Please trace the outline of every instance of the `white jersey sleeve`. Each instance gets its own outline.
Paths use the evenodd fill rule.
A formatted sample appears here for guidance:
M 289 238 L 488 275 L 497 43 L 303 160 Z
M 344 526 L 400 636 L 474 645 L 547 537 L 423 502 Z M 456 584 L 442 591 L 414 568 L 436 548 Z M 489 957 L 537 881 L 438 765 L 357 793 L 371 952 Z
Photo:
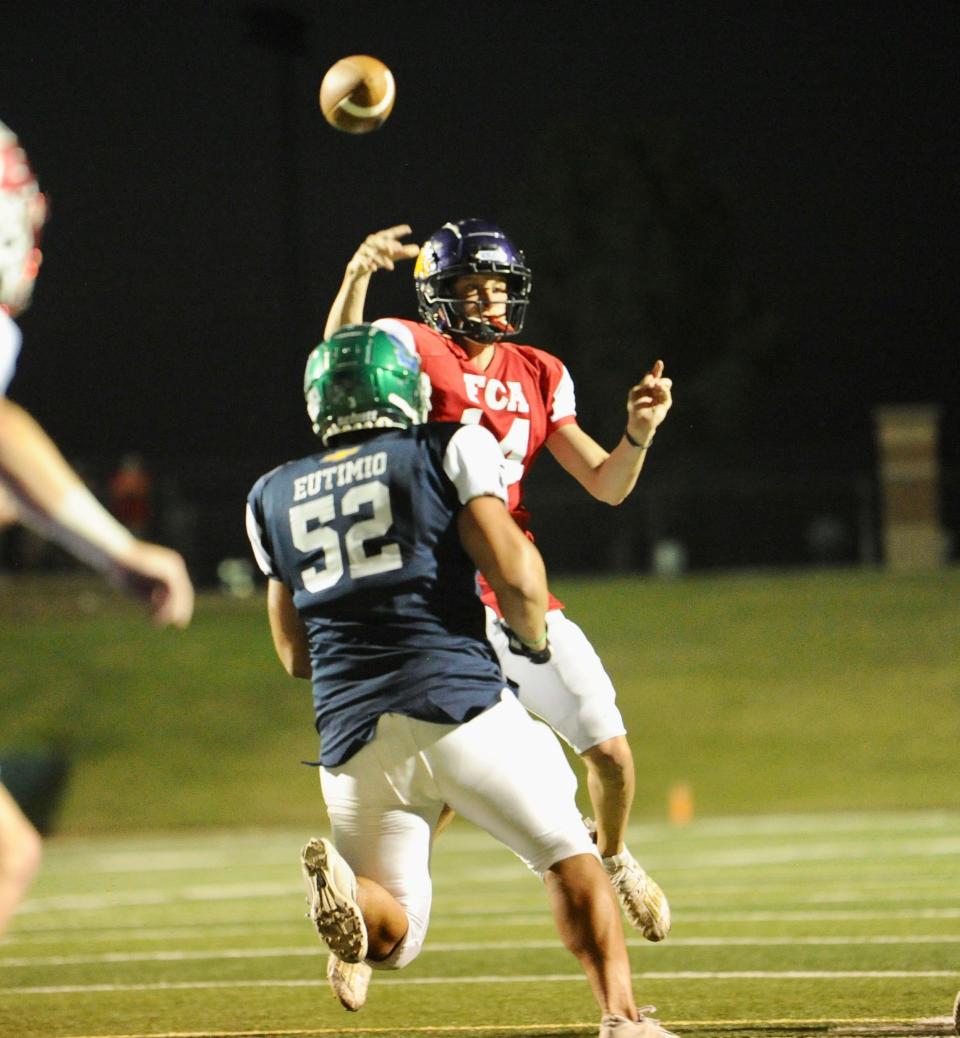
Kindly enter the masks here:
M 18 326 L 6 313 L 0 310 L 0 396 L 5 396 L 8 387 L 14 373 L 21 343 L 21 334 Z
M 496 496 L 507 505 L 506 461 L 497 442 L 488 430 L 478 425 L 462 426 L 451 438 L 444 455 L 444 471 L 456 488 L 459 500 L 462 505 L 479 496 Z
M 553 395 L 553 404 L 550 415 L 551 421 L 555 423 L 565 418 L 576 415 L 576 405 L 574 383 L 564 364 L 562 368 L 562 375 Z
M 263 575 L 272 579 L 278 579 L 273 562 L 263 543 L 262 530 L 249 501 L 246 506 L 246 531 L 255 560 Z

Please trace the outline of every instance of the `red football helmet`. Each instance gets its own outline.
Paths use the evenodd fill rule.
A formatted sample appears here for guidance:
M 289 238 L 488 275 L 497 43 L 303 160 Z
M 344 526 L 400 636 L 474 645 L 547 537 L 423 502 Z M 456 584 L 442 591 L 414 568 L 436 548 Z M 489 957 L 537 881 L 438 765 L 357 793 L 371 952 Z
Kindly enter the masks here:
M 48 214 L 46 200 L 40 190 L 25 153 L 14 134 L 4 123 L 0 121 L 0 306 L 7 312 L 14 315 L 26 308 L 29 304 L 42 257 L 39 246 L 40 232 Z

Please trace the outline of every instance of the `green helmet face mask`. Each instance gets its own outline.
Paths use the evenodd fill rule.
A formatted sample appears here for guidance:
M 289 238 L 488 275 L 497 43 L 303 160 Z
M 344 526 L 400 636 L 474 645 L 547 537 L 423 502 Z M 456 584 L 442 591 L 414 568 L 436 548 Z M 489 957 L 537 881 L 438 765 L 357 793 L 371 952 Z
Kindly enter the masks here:
M 423 390 L 419 358 L 401 342 L 383 330 L 367 324 L 345 326 L 317 347 L 308 358 L 304 380 L 304 389 L 308 413 L 314 430 L 325 446 L 334 437 L 353 431 L 378 428 L 404 428 L 424 422 L 428 408 L 427 395 Z

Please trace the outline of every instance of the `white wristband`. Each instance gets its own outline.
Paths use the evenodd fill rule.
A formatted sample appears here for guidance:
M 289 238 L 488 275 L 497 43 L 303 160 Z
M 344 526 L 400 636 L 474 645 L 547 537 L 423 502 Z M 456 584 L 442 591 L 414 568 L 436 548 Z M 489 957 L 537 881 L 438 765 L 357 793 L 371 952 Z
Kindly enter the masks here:
M 49 517 L 69 536 L 78 537 L 114 561 L 135 539 L 131 533 L 109 513 L 90 491 L 84 485 L 78 485 L 67 492 Z

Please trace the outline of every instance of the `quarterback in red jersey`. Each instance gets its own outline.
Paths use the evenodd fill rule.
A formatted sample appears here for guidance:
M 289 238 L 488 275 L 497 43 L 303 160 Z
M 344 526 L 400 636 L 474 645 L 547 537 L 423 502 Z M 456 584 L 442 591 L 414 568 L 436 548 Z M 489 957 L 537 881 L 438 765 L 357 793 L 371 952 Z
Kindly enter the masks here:
M 499 228 L 483 220 L 469 219 L 443 225 L 422 247 L 401 240 L 412 232 L 408 225 L 398 225 L 369 235 L 348 263 L 342 285 L 331 307 L 324 334 L 327 339 L 343 325 L 363 323 L 367 289 L 373 272 L 394 269 L 397 261 L 416 258 L 414 278 L 421 322 L 386 317 L 373 321 L 417 352 L 432 388 L 430 419 L 482 424 L 495 435 L 509 463 L 509 507 L 516 521 L 527 531 L 530 519 L 522 501 L 522 478 L 543 445 L 592 496 L 612 505 L 620 504 L 633 489 L 655 433 L 671 406 L 671 383 L 660 360 L 626 394 L 626 433 L 609 453 L 578 425 L 573 382 L 561 360 L 538 348 L 509 341 L 521 332 L 533 278 L 522 253 Z M 612 684 L 588 639 L 553 598 L 548 618 L 550 661 L 538 664 L 522 653 L 498 618 L 494 595 L 484 587 L 489 619 L 488 633 L 507 676 L 517 683 L 522 704 L 548 722 L 584 759 L 596 824 L 597 846 L 628 918 L 649 940 L 662 940 L 670 930 L 670 912 L 666 897 L 623 844 L 635 785 L 633 760 Z
M 455 340 L 423 324 L 395 318 L 380 318 L 374 323 L 399 339 L 419 355 L 431 388 L 430 420 L 483 425 L 494 434 L 507 461 L 508 506 L 512 516 L 525 532 L 529 529 L 530 516 L 523 503 L 523 477 L 543 445 L 557 429 L 577 421 L 573 383 L 563 364 L 550 354 L 530 346 L 503 342 L 484 371 L 479 371 L 468 351 Z M 484 603 L 499 612 L 495 595 L 482 582 Z M 552 608 L 562 608 L 558 600 L 551 599 Z

